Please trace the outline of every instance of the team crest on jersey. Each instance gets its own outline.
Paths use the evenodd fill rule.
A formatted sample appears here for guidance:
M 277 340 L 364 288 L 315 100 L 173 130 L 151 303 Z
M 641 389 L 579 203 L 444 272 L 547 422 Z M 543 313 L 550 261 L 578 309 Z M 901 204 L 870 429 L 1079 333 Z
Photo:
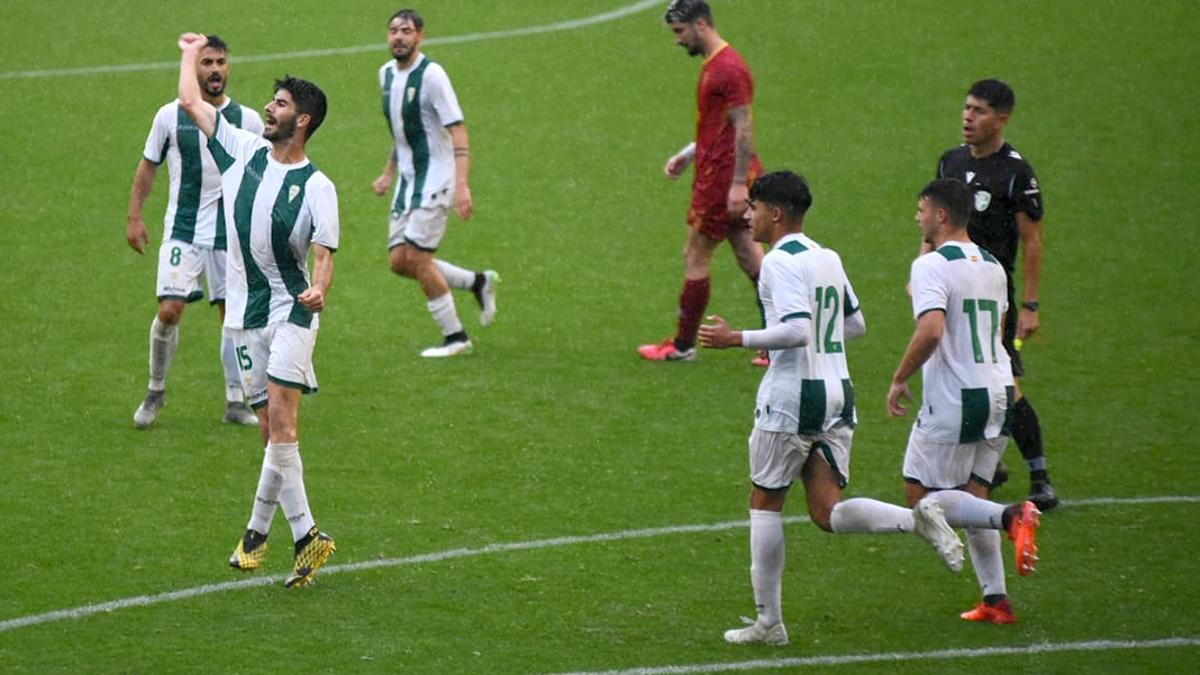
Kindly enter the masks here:
M 990 204 L 991 198 L 990 192 L 983 190 L 975 191 L 975 209 L 980 212 L 986 211 Z
M 412 86 L 407 87 L 406 94 L 406 102 L 412 102 L 415 96 L 416 92 L 416 88 Z
M 293 185 L 289 187 L 288 200 L 290 204 L 294 200 L 300 193 L 301 189 L 299 185 Z

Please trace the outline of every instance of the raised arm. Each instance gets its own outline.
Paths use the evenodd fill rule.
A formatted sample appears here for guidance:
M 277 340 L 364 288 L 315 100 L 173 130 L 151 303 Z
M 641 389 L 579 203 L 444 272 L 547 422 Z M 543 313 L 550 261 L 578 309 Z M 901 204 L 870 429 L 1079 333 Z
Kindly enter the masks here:
M 142 214 L 144 204 L 152 188 L 157 170 L 157 165 L 142 157 L 135 172 L 131 189 L 130 202 L 127 214 L 127 229 L 126 236 L 128 245 L 140 254 L 144 252 L 149 242 L 149 238 L 145 225 Z
M 212 105 L 203 100 L 197 76 L 197 62 L 199 53 L 207 45 L 207 36 L 195 33 L 185 33 L 180 36 L 178 43 L 181 53 L 178 93 L 180 105 L 206 137 L 211 138 L 215 133 L 217 111 Z

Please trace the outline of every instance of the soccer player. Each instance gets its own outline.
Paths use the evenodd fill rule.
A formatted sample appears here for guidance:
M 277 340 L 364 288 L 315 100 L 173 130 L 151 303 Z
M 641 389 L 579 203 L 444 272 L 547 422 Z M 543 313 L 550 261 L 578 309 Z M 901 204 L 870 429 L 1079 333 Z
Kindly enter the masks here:
M 472 217 L 473 205 L 468 183 L 469 159 L 468 134 L 456 95 L 444 68 L 419 51 L 425 35 L 423 19 L 415 10 L 405 9 L 396 12 L 388 22 L 388 44 L 394 58 L 379 69 L 384 114 L 393 140 L 383 172 L 371 185 L 377 195 L 385 195 L 399 169 L 400 179 L 393 194 L 388 241 L 390 268 L 394 273 L 417 280 L 427 298 L 427 306 L 443 335 L 443 344 L 421 351 L 423 358 L 444 358 L 471 352 L 472 344 L 458 316 L 450 288 L 471 290 L 481 308 L 480 324 L 489 326 L 496 316 L 496 292 L 500 277 L 494 270 L 470 271 L 434 257 L 445 233 L 450 205 L 464 222 Z
M 1033 167 L 1004 139 L 1004 128 L 1015 105 L 1015 93 L 1006 83 L 993 79 L 976 82 L 968 91 L 962 115 L 963 144 L 944 153 L 939 161 L 936 177 L 955 177 L 970 185 L 974 194 L 973 208 L 968 229 L 971 240 L 988 250 L 1001 262 L 1006 274 L 1008 305 L 1014 309 L 1007 314 L 1003 330 L 1003 345 L 1010 358 L 1014 377 L 1019 378 L 1024 372 L 1018 344 L 1037 331 L 1040 324 L 1038 295 L 1042 265 L 1042 234 L 1043 204 L 1039 185 Z M 1016 383 L 1017 394 L 1011 434 L 1030 470 L 1030 498 L 1043 512 L 1055 508 L 1060 501 L 1048 475 L 1039 417 Z M 1015 306 L 1015 273 L 1018 245 L 1024 246 L 1022 273 L 1023 301 L 1018 312 Z M 923 244 L 921 253 L 929 252 L 928 246 Z
M 166 379 L 178 342 L 179 324 L 186 304 L 204 297 L 199 278 L 204 275 L 211 304 L 216 305 L 222 322 L 225 310 L 226 237 L 222 211 L 220 174 L 203 136 L 174 100 L 158 109 L 133 180 L 127 219 L 126 242 L 141 255 L 150 241 L 141 211 L 153 185 L 158 166 L 166 159 L 170 181 L 169 201 L 164 220 L 164 236 L 159 250 L 157 280 L 158 311 L 150 328 L 149 382 L 146 397 L 134 413 L 134 425 L 141 429 L 150 428 L 164 404 Z M 234 101 L 225 93 L 229 74 L 227 44 L 217 35 L 209 35 L 202 50 L 196 71 L 203 100 L 218 110 L 227 123 L 261 135 L 264 125 L 256 112 Z M 223 332 L 219 352 L 225 374 L 226 402 L 224 422 L 257 426 L 258 419 L 244 401 L 237 361 L 231 341 Z
M 789 171 L 764 174 L 751 187 L 747 216 L 755 241 L 770 244 L 757 285 L 767 324 L 763 330 L 732 331 L 722 318 L 714 316 L 699 331 L 700 344 L 709 348 L 741 347 L 771 350 L 770 363 L 758 390 L 754 428 L 749 438 L 751 575 L 758 615 L 752 626 L 727 631 L 724 638 L 731 643 L 786 644 L 788 640 L 781 613 L 781 588 L 785 555 L 782 512 L 788 489 L 797 476 L 803 481 L 812 522 L 825 531 L 840 534 L 914 532 L 927 540 L 953 571 L 961 570 L 963 546 L 935 502 L 920 502 L 912 510 L 867 498 L 841 499 L 849 478 L 851 442 L 856 422 L 853 388 L 847 367 L 845 342 L 866 333 L 863 313 L 837 253 L 816 243 L 804 233 L 804 217 L 813 200 L 805 179 Z
M 984 499 L 1006 443 L 1014 396 L 1012 366 L 999 338 L 1004 313 L 1008 310 L 1005 273 L 998 259 L 968 237 L 968 223 L 974 191 L 958 178 L 935 179 L 920 194 L 916 216 L 924 241 L 932 250 L 912 262 L 910 281 L 916 330 L 893 376 L 887 399 L 888 413 L 897 417 L 908 413 L 902 399 L 912 399 L 907 381 L 921 368 L 923 387 L 922 402 L 912 429 L 904 458 L 903 473 L 908 504 L 933 501 L 940 504 L 950 526 L 967 528 L 969 550 L 984 601 L 961 615 L 964 620 L 1011 624 L 1015 618 L 1007 596 L 999 532 L 1003 528 L 1015 545 L 1018 573 L 1023 576 L 1032 573 L 1037 557 L 1035 537 L 1040 512 L 1032 501 L 1006 506 Z
M 663 170 L 670 179 L 677 179 L 690 164 L 696 163 L 691 202 L 686 219 L 690 227 L 684 251 L 684 284 L 681 292 L 676 335 L 660 343 L 639 346 L 638 353 L 645 359 L 657 361 L 691 361 L 696 358 L 695 337 L 710 297 L 710 260 L 721 241 L 728 241 L 742 270 L 756 284 L 763 255 L 762 248 L 753 241 L 743 219 L 750 182 L 761 172 L 761 165 L 753 151 L 751 106 L 753 95 L 753 80 L 744 59 L 716 31 L 711 10 L 704 0 L 672 0 L 663 17 L 679 44 L 692 56 L 704 56 L 697 93 L 698 115 L 696 139 L 668 160 Z M 766 365 L 761 355 L 756 363 Z
M 316 84 L 291 76 L 276 81 L 273 99 L 265 106 L 266 124 L 262 137 L 233 127 L 202 97 L 194 74 L 205 37 L 189 32 L 180 37 L 181 60 L 179 86 L 180 106 L 205 136 L 222 175 L 229 246 L 225 327 L 234 343 L 249 401 L 259 413 L 266 449 L 250 521 L 229 562 L 236 569 L 251 571 L 260 567 L 267 551 L 267 535 L 277 506 L 282 506 L 295 542 L 294 570 L 284 584 L 289 587 L 307 586 L 335 547 L 333 539 L 317 528 L 306 495 L 298 436 L 298 412 L 301 393 L 316 391 L 317 383 L 312 361 L 319 320 L 333 276 L 332 256 L 338 245 L 340 229 L 335 185 L 306 158 L 306 144 L 326 116 L 326 96 Z M 311 252 L 314 262 L 311 278 L 306 265 Z

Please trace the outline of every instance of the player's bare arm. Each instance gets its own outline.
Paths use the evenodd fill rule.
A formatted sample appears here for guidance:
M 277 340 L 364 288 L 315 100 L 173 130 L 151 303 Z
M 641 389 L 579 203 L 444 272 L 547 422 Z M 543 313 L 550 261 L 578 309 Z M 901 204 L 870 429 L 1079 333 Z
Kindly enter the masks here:
M 469 141 L 465 123 L 459 122 L 449 126 L 455 162 L 455 209 L 458 216 L 464 220 L 470 220 L 473 213 L 473 204 L 469 188 L 468 181 L 470 162 Z
M 144 204 L 152 188 L 157 170 L 157 165 L 142 157 L 135 172 L 131 189 L 130 203 L 127 215 L 127 227 L 126 236 L 128 245 L 140 254 L 144 252 L 149 243 L 149 236 L 142 215 Z
M 707 348 L 721 349 L 742 346 L 742 332 L 732 330 L 726 321 L 718 315 L 711 315 L 705 318 L 710 322 L 699 327 L 698 338 L 701 345 Z
M 389 149 L 388 159 L 381 174 L 372 184 L 372 189 L 377 196 L 383 196 L 389 189 L 394 179 L 397 166 L 397 161 L 394 147 Z
M 670 179 L 675 180 L 681 175 L 694 160 L 696 147 L 695 142 L 691 142 L 677 153 L 668 159 L 664 167 L 664 173 Z
M 312 284 L 297 296 L 297 300 L 312 312 L 321 312 L 325 307 L 325 297 L 332 282 L 334 269 L 333 264 L 333 252 L 327 247 L 317 244 L 312 244 L 313 262 Z
M 1022 291 L 1024 302 L 1036 302 L 1038 298 L 1042 265 L 1042 254 L 1043 250 L 1042 233 L 1043 229 L 1041 221 L 1034 221 L 1024 212 L 1018 212 L 1016 216 L 1023 253 L 1022 271 L 1023 275 Z M 1037 331 L 1040 326 L 1038 311 L 1027 308 L 1023 305 L 1018 316 L 1016 337 L 1023 340 Z
M 730 214 L 735 217 L 741 216 L 747 208 L 749 188 L 747 184 L 748 174 L 753 147 L 753 133 L 750 109 L 749 105 L 730 107 L 727 116 L 735 131 L 735 162 L 733 178 L 728 194 L 727 207 Z
M 179 86 L 178 90 L 180 105 L 206 137 L 210 138 L 215 134 L 217 109 L 203 99 L 197 75 L 197 62 L 200 51 L 207 45 L 207 36 L 196 33 L 185 33 L 180 36 L 178 43 L 181 53 Z
M 902 403 L 902 399 L 912 401 L 912 395 L 907 382 L 934 353 L 944 333 L 945 325 L 945 313 L 939 309 L 925 312 L 918 320 L 916 329 L 904 354 L 893 376 L 887 399 L 888 413 L 893 416 L 902 416 L 907 414 L 908 408 Z

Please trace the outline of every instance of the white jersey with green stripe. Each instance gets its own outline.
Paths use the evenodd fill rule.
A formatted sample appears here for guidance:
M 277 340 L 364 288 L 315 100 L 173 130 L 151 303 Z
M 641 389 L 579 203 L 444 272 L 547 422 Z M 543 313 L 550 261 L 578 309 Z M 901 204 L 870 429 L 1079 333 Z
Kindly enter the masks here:
M 428 202 L 434 193 L 453 188 L 456 169 L 451 136 L 447 127 L 463 122 L 463 114 L 448 76 L 441 65 L 422 55 L 409 67 L 402 70 L 394 59 L 380 67 L 379 74 L 383 111 L 394 141 L 394 149 L 399 175 L 393 196 L 392 215 L 397 217 Z
M 312 244 L 318 244 L 334 251 L 338 248 L 340 226 L 336 191 L 332 181 L 307 160 L 292 164 L 283 164 L 271 157 L 271 143 L 260 136 L 235 128 L 217 116 L 215 132 L 208 145 L 222 173 L 228 241 L 225 327 L 234 329 L 257 328 L 284 321 L 314 329 L 318 328 L 318 318 L 295 298 L 310 285 L 307 259 Z
M 945 313 L 945 331 L 934 352 L 922 367 L 922 404 L 916 422 L 934 442 L 968 443 L 1008 434 L 1014 391 L 1010 360 L 1002 343 L 1003 314 L 1007 311 L 1007 282 L 1003 267 L 988 251 L 971 242 L 951 241 L 915 260 L 911 267 L 911 289 L 914 318 L 932 311 Z
M 821 246 L 804 234 L 796 233 L 781 238 L 763 259 L 758 282 L 758 291 L 767 328 L 789 321 L 812 321 L 812 340 L 806 346 L 771 351 L 770 364 L 761 382 L 756 400 L 755 425 L 764 430 L 817 435 L 839 423 L 856 425 L 854 394 L 846 359 L 844 329 L 845 318 L 862 310 L 836 251 Z
M 177 99 L 160 108 L 155 116 L 142 154 L 146 160 L 157 165 L 167 161 L 170 187 L 168 205 L 164 219 L 164 239 L 190 243 L 198 247 L 224 250 L 226 245 L 221 208 L 221 175 L 206 145 L 207 139 L 180 107 Z M 255 111 L 227 97 L 219 112 L 228 123 L 258 135 L 263 132 L 263 122 Z

